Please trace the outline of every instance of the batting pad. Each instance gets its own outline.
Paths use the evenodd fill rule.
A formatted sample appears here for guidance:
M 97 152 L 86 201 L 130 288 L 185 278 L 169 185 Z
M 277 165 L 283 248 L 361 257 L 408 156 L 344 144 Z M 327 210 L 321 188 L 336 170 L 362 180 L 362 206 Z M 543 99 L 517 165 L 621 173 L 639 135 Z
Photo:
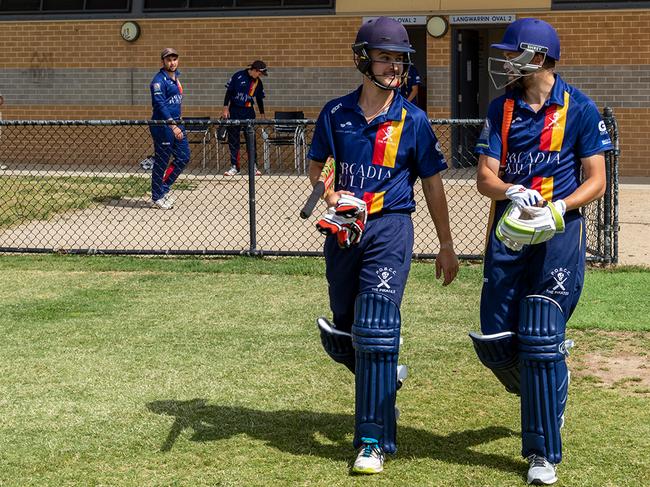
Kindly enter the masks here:
M 508 392 L 519 395 L 520 393 L 520 373 L 516 334 L 513 332 L 505 332 L 488 335 L 481 335 L 470 331 L 469 335 L 473 342 L 474 348 L 481 363 L 491 370 L 497 378 L 505 387 Z
M 352 329 L 352 339 L 356 357 L 355 380 L 356 399 L 355 404 L 355 430 L 354 445 L 356 449 L 363 445 L 362 438 L 375 438 L 386 453 L 396 453 L 396 417 L 395 413 L 397 364 L 401 324 L 399 308 L 389 299 L 379 293 L 363 293 L 358 296 L 355 303 L 355 319 Z
M 324 317 L 319 317 L 316 322 L 320 332 L 321 342 L 325 351 L 335 362 L 343 364 L 353 373 L 355 372 L 355 354 L 352 342 L 351 334 L 338 329 Z
M 568 371 L 565 359 L 567 354 L 564 343 L 565 328 L 566 324 L 560 305 L 549 297 L 538 295 L 529 295 L 520 304 L 519 337 L 519 353 L 521 364 L 521 408 L 522 430 L 522 456 L 527 457 L 533 453 L 544 457 L 550 462 L 556 464 L 560 462 L 562 457 L 562 450 L 560 430 L 568 392 Z

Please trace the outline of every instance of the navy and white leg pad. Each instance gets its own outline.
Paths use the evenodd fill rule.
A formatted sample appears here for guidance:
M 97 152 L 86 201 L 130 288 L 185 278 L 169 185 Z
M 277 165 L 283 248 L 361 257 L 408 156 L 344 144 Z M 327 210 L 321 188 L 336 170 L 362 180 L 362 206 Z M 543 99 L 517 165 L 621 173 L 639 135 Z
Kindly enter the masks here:
M 355 301 L 355 317 L 352 329 L 352 341 L 355 351 L 356 362 L 355 377 L 356 400 L 355 405 L 355 430 L 354 445 L 356 449 L 363 445 L 362 438 L 375 438 L 386 453 L 396 453 L 396 417 L 395 412 L 397 363 L 399 347 L 401 319 L 398 306 L 388 298 L 378 293 L 361 293 Z
M 565 343 L 565 319 L 560 305 L 550 298 L 540 295 L 529 295 L 520 304 L 519 335 L 519 353 L 521 369 L 522 456 L 527 457 L 532 454 L 541 455 L 553 464 L 560 463 L 562 456 L 560 429 L 568 393 L 568 372 L 565 359 L 567 355 Z
M 352 338 L 351 334 L 338 329 L 324 317 L 319 317 L 316 322 L 320 332 L 321 342 L 327 354 L 336 362 L 343 364 L 353 373 L 355 372 L 355 353 L 352 344 Z
M 476 352 L 482 364 L 491 370 L 497 378 L 505 387 L 507 391 L 519 395 L 520 393 L 520 377 L 519 358 L 517 348 L 517 338 L 515 332 L 505 332 L 488 335 L 481 335 L 470 331 L 469 335 L 472 340 Z

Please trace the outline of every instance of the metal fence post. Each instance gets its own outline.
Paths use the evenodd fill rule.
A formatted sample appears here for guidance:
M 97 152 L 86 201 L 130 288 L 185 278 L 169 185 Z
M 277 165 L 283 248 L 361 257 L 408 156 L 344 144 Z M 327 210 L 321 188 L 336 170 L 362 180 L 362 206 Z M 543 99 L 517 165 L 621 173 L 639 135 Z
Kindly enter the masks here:
M 618 127 L 616 118 L 611 107 L 605 107 L 604 112 L 605 122 L 611 137 L 614 148 L 608 155 L 609 164 L 607 168 L 609 181 L 611 184 L 610 195 L 611 193 L 611 217 L 610 221 L 611 229 L 611 250 L 609 255 L 611 264 L 618 264 L 618 244 L 619 222 L 619 158 L 620 152 Z
M 257 255 L 257 248 L 256 208 L 256 195 L 255 191 L 257 159 L 255 133 L 255 127 L 248 121 L 245 130 L 245 136 L 247 149 L 248 159 L 249 191 L 249 212 L 250 218 L 249 222 L 250 242 L 249 255 Z

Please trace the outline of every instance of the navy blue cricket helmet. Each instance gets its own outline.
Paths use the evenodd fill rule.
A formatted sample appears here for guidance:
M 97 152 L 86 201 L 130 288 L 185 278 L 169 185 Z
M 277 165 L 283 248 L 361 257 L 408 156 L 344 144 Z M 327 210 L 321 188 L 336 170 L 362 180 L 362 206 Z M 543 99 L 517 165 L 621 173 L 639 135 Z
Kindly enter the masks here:
M 491 79 L 497 89 L 503 88 L 525 76 L 529 76 L 542 69 L 546 58 L 556 61 L 560 60 L 560 41 L 557 33 L 551 25 L 544 21 L 534 18 L 523 18 L 517 20 L 508 26 L 500 43 L 491 44 L 491 47 L 502 51 L 517 52 L 518 56 L 507 59 L 490 57 L 488 61 L 488 71 Z M 542 61 L 532 62 L 537 54 L 543 55 Z
M 370 79 L 379 87 L 383 89 L 395 89 L 377 81 L 371 70 L 372 62 L 368 51 L 372 49 L 380 49 L 386 51 L 405 53 L 405 60 L 402 64 L 402 72 L 400 76 L 400 85 L 405 81 L 408 74 L 408 68 L 412 64 L 410 54 L 415 52 L 411 45 L 406 29 L 400 22 L 388 17 L 379 17 L 367 21 L 359 29 L 352 49 L 356 57 L 356 63 L 357 69 Z
M 500 43 L 492 44 L 491 47 L 501 50 L 516 52 L 530 48 L 535 51 L 545 53 L 547 58 L 553 59 L 557 61 L 560 59 L 560 41 L 556 30 L 548 23 L 542 20 L 534 18 L 523 18 L 515 21 L 508 26 Z

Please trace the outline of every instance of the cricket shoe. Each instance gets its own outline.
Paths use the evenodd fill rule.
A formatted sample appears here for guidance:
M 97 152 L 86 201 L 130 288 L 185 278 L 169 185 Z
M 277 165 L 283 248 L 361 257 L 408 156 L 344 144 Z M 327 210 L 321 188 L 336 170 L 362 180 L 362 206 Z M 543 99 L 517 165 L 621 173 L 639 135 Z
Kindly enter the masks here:
M 528 484 L 539 485 L 550 485 L 554 483 L 558 480 L 556 473 L 556 466 L 548 461 L 547 459 L 539 455 L 533 454 L 526 458 L 529 462 L 529 467 L 527 477 Z
M 223 174 L 226 176 L 234 176 L 239 174 L 239 170 L 234 166 L 230 166 L 232 167 Z
M 262 174 L 262 173 L 256 166 L 255 171 L 255 175 L 257 176 L 261 176 Z
M 154 157 L 149 156 L 142 160 L 141 160 L 139 164 L 142 170 L 149 171 L 152 169 L 155 161 Z
M 383 451 L 376 439 L 362 437 L 363 446 L 360 447 L 357 457 L 352 468 L 352 473 L 357 474 L 376 474 L 383 471 L 384 458 L 385 456 Z
M 153 205 L 157 208 L 165 210 L 168 210 L 173 208 L 173 203 L 171 203 L 165 198 L 167 197 L 163 197 L 157 200 L 154 200 Z

